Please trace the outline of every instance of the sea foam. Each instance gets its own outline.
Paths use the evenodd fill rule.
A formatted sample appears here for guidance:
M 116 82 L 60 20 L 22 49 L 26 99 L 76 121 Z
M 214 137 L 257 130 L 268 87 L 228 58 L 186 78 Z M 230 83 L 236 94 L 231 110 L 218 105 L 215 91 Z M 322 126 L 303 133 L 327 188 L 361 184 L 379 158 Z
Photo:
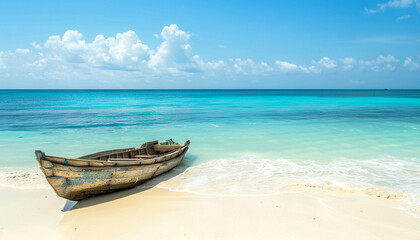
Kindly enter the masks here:
M 183 171 L 173 173 L 173 177 L 165 180 L 158 177 L 146 183 L 144 187 L 155 186 L 176 191 L 184 191 L 198 194 L 209 195 L 236 196 L 234 195 L 249 196 L 268 195 L 280 193 L 287 191 L 292 187 L 314 188 L 323 190 L 351 192 L 359 192 L 376 197 L 399 200 L 402 208 L 414 215 L 420 216 L 420 175 L 420 165 L 414 162 L 403 161 L 389 157 L 385 159 L 374 159 L 353 161 L 349 160 L 342 160 L 323 163 L 312 161 L 295 161 L 284 159 L 268 159 L 250 155 L 237 159 L 218 159 L 187 168 Z
M 33 169 L 29 170 L 23 170 L 4 172 L 0 172 L 0 187 L 10 187 L 20 189 L 49 189 L 50 187 L 47 182 L 44 175 L 41 170 L 37 169 Z

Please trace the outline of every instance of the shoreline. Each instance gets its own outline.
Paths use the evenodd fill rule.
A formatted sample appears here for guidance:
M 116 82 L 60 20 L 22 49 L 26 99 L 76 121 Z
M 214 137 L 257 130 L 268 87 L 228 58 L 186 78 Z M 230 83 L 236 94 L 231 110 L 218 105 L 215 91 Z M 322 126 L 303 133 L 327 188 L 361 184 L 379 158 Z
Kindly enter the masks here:
M 151 188 L 165 189 L 174 192 L 184 193 L 203 196 L 224 197 L 259 197 L 272 196 L 291 192 L 311 190 L 324 191 L 328 194 L 343 193 L 360 194 L 370 197 L 397 200 L 400 208 L 408 214 L 416 217 L 420 219 L 420 193 L 407 190 L 368 185 L 357 185 L 347 181 L 318 178 L 310 179 L 281 178 L 275 177 L 267 181 L 267 178 L 253 186 L 252 179 L 242 173 L 242 178 L 247 178 L 246 182 L 240 181 L 237 176 L 231 177 L 225 173 L 220 173 L 216 171 L 211 172 L 205 168 L 201 168 L 203 164 L 183 169 L 175 169 L 164 175 L 156 177 L 137 187 L 138 191 Z M 51 186 L 47 182 L 41 170 L 36 169 L 7 172 L 0 172 L 0 189 L 6 189 L 26 191 L 51 190 Z M 205 176 L 205 181 L 203 182 L 201 176 Z
M 32 239 L 41 239 L 48 235 L 51 239 L 87 239 L 91 238 L 112 239 L 134 239 L 138 238 L 159 239 L 165 238 L 178 239 L 255 239 L 263 236 L 268 239 L 277 239 L 281 237 L 288 239 L 397 239 L 417 239 L 420 234 L 420 219 L 410 215 L 399 208 L 396 200 L 373 197 L 360 193 L 337 192 L 306 188 L 297 188 L 283 193 L 266 196 L 213 196 L 171 191 L 159 188 L 141 189 L 135 188 L 91 198 L 78 202 L 70 211 L 62 212 L 67 200 L 58 197 L 52 190 L 22 190 L 1 187 L 0 192 L 0 227 L 0 237 L 6 239 L 21 239 L 26 236 Z
M 190 167 L 185 169 L 181 168 L 176 168 L 164 175 L 156 177 L 137 187 L 139 190 L 152 188 L 154 187 L 168 190 L 174 192 L 185 193 L 203 196 L 224 197 L 260 197 L 271 196 L 290 192 L 311 190 L 324 191 L 328 194 L 341 193 L 361 194 L 369 197 L 373 197 L 397 200 L 400 208 L 404 210 L 407 214 L 412 215 L 420 219 L 420 193 L 402 189 L 398 189 L 369 185 L 358 185 L 350 182 L 337 179 L 312 177 L 313 179 L 303 178 L 305 177 L 297 178 L 277 177 L 275 171 L 268 175 L 274 177 L 258 176 L 249 177 L 250 169 L 248 165 L 243 172 L 234 174 L 230 171 L 222 171 L 219 169 L 208 168 L 207 163 Z M 40 169 L 36 169 L 7 172 L 0 172 L 0 188 L 23 190 L 52 190 Z M 224 169 L 232 169 L 232 166 L 224 166 Z M 265 166 L 262 172 L 269 172 Z M 260 181 L 253 181 L 256 177 Z M 240 165 L 237 169 L 242 169 Z

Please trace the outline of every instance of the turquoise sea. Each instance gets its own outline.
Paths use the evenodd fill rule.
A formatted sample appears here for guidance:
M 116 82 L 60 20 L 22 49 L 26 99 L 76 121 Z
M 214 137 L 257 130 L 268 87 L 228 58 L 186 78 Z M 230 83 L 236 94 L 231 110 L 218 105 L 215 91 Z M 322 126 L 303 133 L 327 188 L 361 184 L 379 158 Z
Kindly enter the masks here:
M 157 185 L 175 190 L 209 194 L 270 194 L 280 191 L 289 184 L 305 184 L 323 188 L 350 189 L 364 191 L 373 191 L 402 198 L 403 206 L 414 213 L 419 212 L 420 192 L 420 90 L 184 90 L 0 90 L 0 181 L 3 186 L 32 187 L 44 186 L 34 156 L 34 149 L 40 149 L 51 155 L 75 157 L 107 149 L 137 146 L 146 141 L 157 139 L 162 140 L 170 138 L 180 142 L 191 139 L 191 147 L 182 165 L 176 170 L 179 174 Z

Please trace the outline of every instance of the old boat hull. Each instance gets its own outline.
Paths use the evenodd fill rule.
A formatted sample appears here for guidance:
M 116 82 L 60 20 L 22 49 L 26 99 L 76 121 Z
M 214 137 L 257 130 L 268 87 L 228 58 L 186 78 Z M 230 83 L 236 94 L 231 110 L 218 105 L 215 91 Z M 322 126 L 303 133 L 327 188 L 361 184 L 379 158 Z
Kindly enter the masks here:
M 177 166 L 183 159 L 188 149 L 188 145 L 181 149 L 165 159 L 161 159 L 161 161 L 154 161 L 154 163 L 149 161 L 138 161 L 138 163 L 131 163 L 134 161 L 107 162 L 101 161 L 90 161 L 88 160 L 82 161 L 78 159 L 70 159 L 51 156 L 46 156 L 42 151 L 36 151 L 36 157 L 47 180 L 59 196 L 67 199 L 77 201 L 95 195 L 107 193 L 112 191 L 134 187 L 139 185 L 150 179 L 168 171 Z M 82 166 L 73 166 L 78 164 Z

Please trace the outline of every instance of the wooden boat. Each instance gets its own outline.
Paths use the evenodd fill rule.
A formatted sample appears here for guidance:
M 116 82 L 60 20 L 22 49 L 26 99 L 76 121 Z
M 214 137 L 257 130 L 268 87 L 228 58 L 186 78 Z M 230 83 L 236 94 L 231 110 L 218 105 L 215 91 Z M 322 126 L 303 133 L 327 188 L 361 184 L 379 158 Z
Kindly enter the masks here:
M 138 148 L 117 149 L 95 153 L 77 158 L 67 158 L 45 155 L 45 153 L 39 150 L 35 151 L 36 158 L 48 182 L 59 196 L 71 200 L 77 201 L 93 195 L 101 194 L 132 187 L 139 185 L 150 179 L 170 170 L 178 165 L 182 160 L 188 149 L 190 142 L 186 141 L 183 145 L 176 144 L 170 145 L 166 143 L 159 144 L 157 140 L 145 143 Z

